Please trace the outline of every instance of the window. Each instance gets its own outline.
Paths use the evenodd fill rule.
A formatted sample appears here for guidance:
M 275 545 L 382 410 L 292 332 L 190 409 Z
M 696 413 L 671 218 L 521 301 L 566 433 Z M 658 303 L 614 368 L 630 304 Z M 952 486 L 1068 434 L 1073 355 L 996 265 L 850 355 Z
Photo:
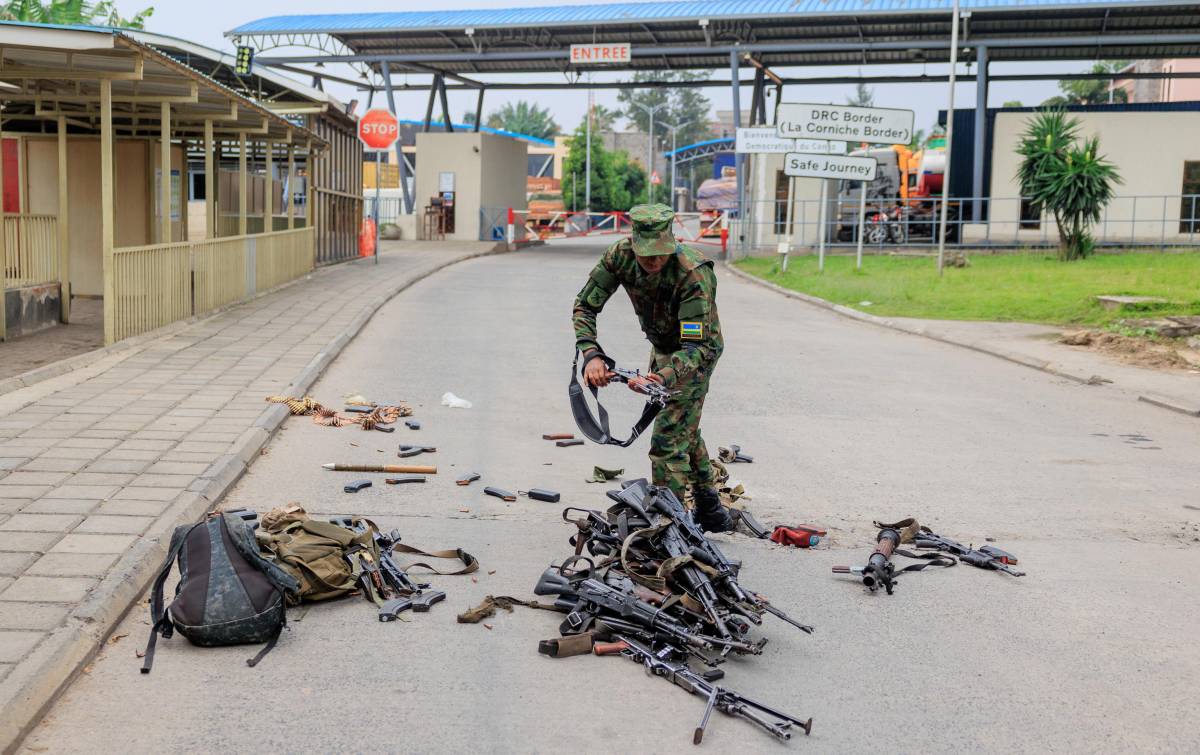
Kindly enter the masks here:
M 1022 198 L 1020 204 L 1020 229 L 1032 229 L 1036 230 L 1041 228 L 1041 208 L 1037 207 L 1028 199 Z
M 1180 232 L 1191 234 L 1200 232 L 1200 161 L 1184 161 L 1180 218 Z

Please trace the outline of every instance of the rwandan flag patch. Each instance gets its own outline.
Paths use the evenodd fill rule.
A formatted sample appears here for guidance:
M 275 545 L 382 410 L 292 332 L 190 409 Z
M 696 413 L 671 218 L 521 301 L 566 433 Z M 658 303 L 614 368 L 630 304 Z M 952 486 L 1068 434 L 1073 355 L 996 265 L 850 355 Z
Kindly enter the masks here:
M 694 321 L 681 321 L 680 326 L 680 336 L 681 340 L 703 340 L 703 326 L 702 322 Z

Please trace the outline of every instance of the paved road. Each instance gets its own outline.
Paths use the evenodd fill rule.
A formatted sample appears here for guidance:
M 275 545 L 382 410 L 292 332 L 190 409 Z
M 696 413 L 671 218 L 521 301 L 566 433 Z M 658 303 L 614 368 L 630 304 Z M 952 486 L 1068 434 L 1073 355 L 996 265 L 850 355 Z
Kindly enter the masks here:
M 831 550 L 793 551 L 738 536 L 722 536 L 729 552 L 745 561 L 743 580 L 818 628 L 810 638 L 776 622 L 764 656 L 728 663 L 728 685 L 815 720 L 813 736 L 788 747 L 823 752 L 982 750 L 995 752 L 1194 751 L 1200 748 L 1200 720 L 1194 715 L 1195 627 L 1200 615 L 1194 576 L 1200 563 L 1197 422 L 968 351 L 847 321 L 720 274 L 720 305 L 728 347 L 714 380 L 703 426 L 711 447 L 738 441 L 757 461 L 736 468 L 762 520 L 824 524 L 831 528 Z M 360 391 L 378 400 L 413 401 L 425 429 L 389 435 L 323 428 L 293 417 L 228 500 L 261 509 L 296 500 L 317 514 L 364 513 L 423 547 L 461 545 L 485 563 L 477 581 L 461 577 L 433 578 L 450 595 L 445 604 L 404 624 L 380 625 L 367 605 L 356 600 L 298 610 L 280 647 L 255 670 L 244 666 L 245 648 L 202 650 L 177 639 L 161 644 L 154 674 L 142 677 L 134 654 L 148 631 L 143 610 L 129 617 L 99 660 L 77 681 L 25 744 L 30 751 L 219 751 L 257 742 L 278 751 L 560 752 L 586 750 L 687 752 L 702 703 L 618 658 L 549 660 L 535 653 L 536 640 L 555 635 L 556 616 L 521 610 L 492 619 L 493 629 L 454 623 L 454 614 L 490 593 L 526 596 L 542 567 L 569 552 L 559 506 L 522 499 L 508 505 L 452 483 L 458 472 L 480 471 L 490 485 L 557 488 L 571 505 L 603 507 L 601 486 L 582 483 L 593 464 L 626 467 L 631 478 L 648 472 L 644 441 L 632 449 L 556 448 L 539 434 L 573 429 L 564 394 L 571 340 L 566 321 L 571 299 L 599 249 L 565 245 L 466 262 L 418 284 L 385 307 L 313 389 L 321 401 Z M 963 541 L 991 537 L 1019 554 L 1031 576 L 1018 580 L 965 568 L 910 575 L 890 598 L 830 576 L 831 564 L 861 561 L 870 550 L 871 520 L 911 516 Z M 392 459 L 395 445 L 411 438 L 436 446 L 441 473 L 424 486 L 377 486 L 354 497 L 341 492 L 344 476 L 319 470 L 320 462 Z M 645 359 L 625 297 L 616 297 L 600 323 L 605 348 L 629 365 Z M 769 736 L 718 715 L 703 746 L 710 751 L 777 751 Z M 620 417 L 632 422 L 638 402 L 613 388 L 607 398 Z M 475 402 L 471 410 L 447 410 L 437 400 L 448 389 Z

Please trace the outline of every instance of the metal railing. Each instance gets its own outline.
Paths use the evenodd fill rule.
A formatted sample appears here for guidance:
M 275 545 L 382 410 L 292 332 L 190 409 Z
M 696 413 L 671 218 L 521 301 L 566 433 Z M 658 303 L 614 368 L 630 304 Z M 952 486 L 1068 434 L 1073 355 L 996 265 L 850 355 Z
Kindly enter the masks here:
M 3 219 L 3 230 L 5 235 L 4 258 L 4 284 L 0 289 L 48 283 L 59 280 L 59 267 L 57 233 L 58 216 L 47 214 L 4 214 Z
M 311 227 L 264 234 L 252 234 L 199 241 L 117 248 L 113 252 L 114 268 L 113 272 L 112 341 L 119 341 L 197 314 L 202 314 L 248 298 L 306 274 L 314 268 L 314 233 Z
M 597 235 L 626 233 L 631 229 L 627 214 L 622 212 L 585 212 L 579 211 L 537 212 L 513 209 L 512 214 L 512 223 L 514 227 L 514 243 L 535 239 L 565 238 Z M 504 241 L 508 230 L 510 208 L 480 208 L 480 241 Z
M 1122 195 L 1114 197 L 1103 209 L 1100 220 L 1089 227 L 1096 244 L 1101 247 L 1144 248 L 1188 247 L 1200 243 L 1200 194 L 1174 195 Z M 953 197 L 948 200 L 946 246 L 954 247 L 1005 249 L 1052 248 L 1061 242 L 1054 215 L 1037 211 L 1025 197 Z M 941 197 L 916 200 L 868 196 L 866 203 L 864 248 L 871 253 L 888 253 L 902 249 L 933 252 L 938 242 L 937 226 L 941 209 Z M 826 247 L 836 249 L 858 246 L 859 194 L 853 189 L 828 198 L 823 215 L 819 199 L 798 199 L 794 202 L 791 232 L 793 252 L 817 248 L 823 238 Z M 767 200 L 748 203 L 744 221 L 734 216 L 729 219 L 730 247 L 735 251 L 774 250 L 788 238 L 786 200 Z M 975 204 L 980 205 L 983 221 L 973 222 Z

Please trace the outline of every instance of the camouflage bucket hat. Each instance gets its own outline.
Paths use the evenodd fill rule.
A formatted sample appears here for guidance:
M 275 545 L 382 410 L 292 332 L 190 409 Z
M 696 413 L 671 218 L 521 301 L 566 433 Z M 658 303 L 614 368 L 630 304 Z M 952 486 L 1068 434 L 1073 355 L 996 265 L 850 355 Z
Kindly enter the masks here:
M 675 253 L 675 241 L 672 231 L 674 212 L 664 204 L 653 204 L 651 205 L 637 205 L 630 209 L 629 216 L 632 226 L 631 241 L 636 256 L 660 256 Z

